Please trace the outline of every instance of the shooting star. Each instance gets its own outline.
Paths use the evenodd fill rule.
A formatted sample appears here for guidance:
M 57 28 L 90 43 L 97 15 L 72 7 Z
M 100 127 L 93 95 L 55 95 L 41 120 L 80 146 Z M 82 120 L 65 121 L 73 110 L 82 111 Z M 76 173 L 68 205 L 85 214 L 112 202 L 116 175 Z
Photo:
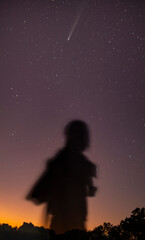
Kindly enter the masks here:
M 84 3 L 80 10 L 79 11 L 73 24 L 68 36 L 67 40 L 69 41 L 70 40 L 72 35 L 76 28 L 78 24 L 80 19 L 85 7 L 86 7 L 86 3 L 89 1 L 87 0 L 85 1 L 84 2 Z
M 81 16 L 82 12 L 82 10 L 77 16 L 72 26 L 71 30 L 67 39 L 69 41 L 76 27 L 77 26 Z

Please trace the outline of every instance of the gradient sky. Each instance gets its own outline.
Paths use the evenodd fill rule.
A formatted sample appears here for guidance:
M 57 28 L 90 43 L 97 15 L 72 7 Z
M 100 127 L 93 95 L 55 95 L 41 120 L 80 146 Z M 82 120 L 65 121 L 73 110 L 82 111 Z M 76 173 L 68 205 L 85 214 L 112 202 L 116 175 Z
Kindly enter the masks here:
M 30 221 L 35 225 L 41 225 L 41 221 L 43 206 L 36 206 L 32 203 L 25 200 L 25 196 L 33 183 L 45 168 L 46 160 L 63 146 L 63 128 L 70 119 L 80 119 L 88 123 L 91 131 L 91 146 L 85 154 L 98 166 L 98 178 L 95 182 L 99 189 L 96 197 L 89 200 L 88 230 L 106 222 L 110 222 L 114 224 L 119 224 L 121 220 L 130 215 L 136 207 L 145 207 L 145 91 L 145 0 L 135 0 L 88 0 L 84 2 L 75 0 L 12 0 L 0 0 L 0 7 L 0 129 L 0 223 L 8 223 L 14 226 Z

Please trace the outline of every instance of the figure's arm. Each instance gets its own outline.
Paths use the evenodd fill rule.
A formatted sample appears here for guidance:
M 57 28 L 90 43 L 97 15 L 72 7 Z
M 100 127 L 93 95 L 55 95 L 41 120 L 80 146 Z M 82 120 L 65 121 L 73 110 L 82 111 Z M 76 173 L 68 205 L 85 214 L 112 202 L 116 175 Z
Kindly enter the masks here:
M 45 202 L 48 202 L 49 189 L 50 181 L 50 176 L 49 161 L 46 166 L 46 169 L 44 171 L 32 187 L 28 194 L 27 193 L 26 200 L 30 200 L 31 201 L 37 205 L 41 204 Z
M 97 178 L 95 177 L 97 177 L 96 171 L 97 173 L 97 168 L 95 164 L 91 163 L 89 171 L 89 175 L 87 187 L 87 196 L 91 197 L 94 196 L 95 196 L 97 189 L 97 188 L 98 187 L 94 186 L 93 181 L 93 177 Z

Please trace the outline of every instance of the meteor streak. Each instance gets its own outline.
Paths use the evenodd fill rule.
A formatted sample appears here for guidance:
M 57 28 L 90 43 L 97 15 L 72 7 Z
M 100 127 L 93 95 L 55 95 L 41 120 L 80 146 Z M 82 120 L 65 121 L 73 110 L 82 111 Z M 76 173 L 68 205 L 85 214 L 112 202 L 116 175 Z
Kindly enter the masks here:
M 89 1 L 87 0 L 83 2 L 83 5 L 78 13 L 74 22 L 68 36 L 67 40 L 69 41 L 78 24 L 82 14 L 87 2 Z
M 76 27 L 77 26 L 82 13 L 82 10 L 76 18 L 72 26 L 71 30 L 67 39 L 69 41 Z

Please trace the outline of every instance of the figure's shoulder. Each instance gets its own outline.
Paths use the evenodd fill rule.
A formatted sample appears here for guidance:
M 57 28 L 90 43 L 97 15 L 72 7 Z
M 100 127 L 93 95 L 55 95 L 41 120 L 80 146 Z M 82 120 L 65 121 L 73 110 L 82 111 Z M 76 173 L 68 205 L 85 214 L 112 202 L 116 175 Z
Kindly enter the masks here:
M 48 159 L 46 165 L 48 166 L 46 167 L 50 167 L 49 168 L 54 166 L 60 163 L 61 163 L 61 162 L 65 157 L 66 153 L 65 149 L 61 149 L 57 151 L 55 155 L 51 158 Z

